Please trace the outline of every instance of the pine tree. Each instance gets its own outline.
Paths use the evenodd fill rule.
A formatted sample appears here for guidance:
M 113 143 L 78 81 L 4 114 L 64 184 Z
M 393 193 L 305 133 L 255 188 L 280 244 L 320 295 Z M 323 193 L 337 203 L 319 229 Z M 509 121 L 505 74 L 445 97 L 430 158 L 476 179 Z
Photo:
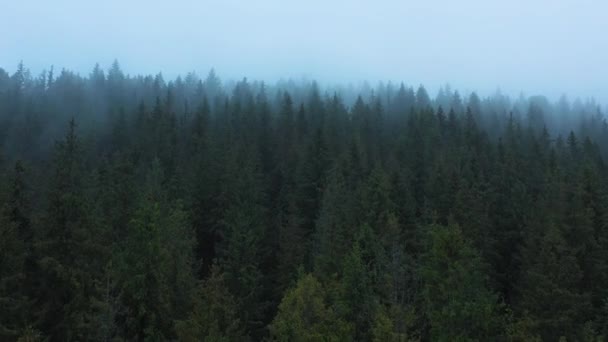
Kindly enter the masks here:
M 429 238 L 428 250 L 424 256 L 419 272 L 423 282 L 422 295 L 424 303 L 424 313 L 430 327 L 429 337 L 433 340 L 491 340 L 500 339 L 503 333 L 502 328 L 501 306 L 498 301 L 498 296 L 487 288 L 483 265 L 477 253 L 464 238 L 458 226 L 432 226 L 428 228 Z
M 0 335 L 5 339 L 13 339 L 20 335 L 33 321 L 30 313 L 32 304 L 31 295 L 33 295 L 33 278 L 35 270 L 33 263 L 33 233 L 29 216 L 29 208 L 24 181 L 24 174 L 25 170 L 20 162 L 16 162 L 13 174 L 6 178 L 8 184 L 2 184 L 0 204 L 0 249 L 0 302 L 3 309 L 0 313 Z
M 181 341 L 200 341 L 204 340 L 217 341 L 225 341 L 246 340 L 241 321 L 239 320 L 238 305 L 235 299 L 230 293 L 222 275 L 216 266 L 211 272 L 210 277 L 202 282 L 194 294 L 192 299 L 194 307 L 191 314 L 187 319 L 176 322 L 177 337 Z
M 280 304 L 277 315 L 269 327 L 271 340 L 282 341 L 316 341 L 320 340 L 331 341 L 352 340 L 352 325 L 337 317 L 332 307 L 328 302 L 328 297 L 322 285 L 313 275 L 309 274 L 303 276 L 298 282 L 295 288 L 288 290 Z
M 341 300 L 344 304 L 339 313 L 355 326 L 354 337 L 357 340 L 370 340 L 370 325 L 374 318 L 374 314 L 378 305 L 374 290 L 373 284 L 378 281 L 379 265 L 377 240 L 373 233 L 368 225 L 363 225 L 359 230 L 358 235 L 350 252 L 344 258 L 342 273 L 340 280 L 341 288 Z
M 225 207 L 221 221 L 221 242 L 218 248 L 218 265 L 223 273 L 227 286 L 239 305 L 239 318 L 247 328 L 246 332 L 255 336 L 260 336 L 263 332 L 263 322 L 268 304 L 263 297 L 263 285 L 265 280 L 261 268 L 262 263 L 269 251 L 264 249 L 262 243 L 267 232 L 267 211 L 265 194 L 257 160 L 254 153 L 243 154 L 249 149 L 241 148 L 235 148 L 228 157 L 225 174 L 226 186 L 224 195 Z
M 315 231 L 315 221 L 319 213 L 322 198 L 326 182 L 326 174 L 329 167 L 326 145 L 321 131 L 317 130 L 305 147 L 303 154 L 298 163 L 295 176 L 295 199 L 303 233 L 305 238 L 310 241 Z M 307 267 L 311 267 L 314 261 L 309 253 L 305 260 Z
M 37 322 L 34 307 L 36 292 L 36 280 L 39 275 L 34 253 L 34 228 L 31 218 L 31 206 L 29 190 L 29 184 L 26 180 L 27 172 L 22 162 L 17 161 L 12 171 L 3 176 L 7 183 L 0 183 L 0 236 L 3 236 L 0 240 L 0 305 L 3 309 L 0 313 L 0 336 L 3 340 L 34 341 L 40 341 L 42 336 L 39 330 L 33 327 Z
M 326 190 L 324 190 L 319 216 L 316 222 L 315 230 L 313 238 L 312 255 L 314 263 L 315 274 L 321 279 L 324 277 L 332 277 L 341 270 L 344 257 L 349 253 L 351 244 L 354 240 L 353 227 L 356 227 L 353 202 L 354 197 L 349 189 L 342 173 L 344 169 L 341 167 L 335 167 L 330 173 Z
M 38 306 L 41 330 L 51 335 L 53 340 L 87 339 L 94 335 L 96 327 L 96 314 L 91 303 L 100 296 L 98 283 L 103 277 L 103 271 L 108 255 L 104 246 L 105 242 L 99 240 L 99 229 L 91 218 L 91 209 L 84 192 L 87 185 L 83 170 L 83 154 L 80 140 L 77 135 L 75 122 L 71 119 L 66 137 L 57 143 L 52 173 L 51 186 L 48 198 L 48 208 L 45 214 L 46 224 L 34 251 L 39 257 L 38 264 L 41 270 L 42 279 L 38 290 L 40 294 Z
M 564 238 L 562 233 L 556 225 L 549 221 L 542 234 L 539 241 L 529 240 L 524 255 L 524 260 L 521 281 L 518 287 L 519 296 L 515 306 L 523 315 L 531 320 L 530 330 L 539 335 L 545 340 L 556 340 L 563 336 L 576 339 L 583 326 L 585 313 L 589 308 L 589 301 L 588 294 L 583 293 L 579 287 L 580 281 L 583 275 L 576 257 Z
M 168 281 L 166 271 L 169 266 L 169 256 L 162 246 L 161 236 L 163 227 L 161 223 L 161 211 L 159 203 L 152 198 L 140 204 L 130 223 L 126 237 L 119 252 L 115 252 L 115 272 L 116 282 L 119 289 L 121 306 L 125 308 L 118 316 L 120 335 L 128 339 L 141 340 L 154 340 L 171 338 L 171 322 L 167 318 L 171 316 Z
M 175 335 L 173 320 L 185 319 L 190 311 L 190 300 L 194 286 L 194 268 L 193 264 L 194 236 L 188 225 L 185 213 L 178 204 L 167 203 L 166 193 L 163 189 L 163 176 L 160 163 L 157 159 L 152 165 L 147 177 L 146 190 L 141 194 L 135 211 L 128 226 L 125 238 L 117 246 L 114 252 L 113 269 L 115 282 L 119 296 L 121 310 L 117 315 L 119 335 L 127 339 L 146 340 L 172 339 Z

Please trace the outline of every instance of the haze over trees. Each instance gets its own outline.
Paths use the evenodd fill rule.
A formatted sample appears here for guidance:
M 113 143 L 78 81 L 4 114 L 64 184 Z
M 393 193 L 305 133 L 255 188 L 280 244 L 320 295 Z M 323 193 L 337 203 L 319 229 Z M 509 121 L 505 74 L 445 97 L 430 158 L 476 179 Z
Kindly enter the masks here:
M 608 123 L 598 105 L 591 101 L 551 101 L 541 96 L 514 99 L 498 94 L 485 98 L 444 87 L 433 97 L 423 87 L 389 83 L 370 88 L 326 88 L 314 82 L 285 81 L 270 85 L 257 81 L 222 82 L 213 70 L 203 80 L 193 73 L 168 82 L 162 75 L 130 76 L 115 62 L 108 71 L 97 66 L 86 76 L 51 69 L 34 76 L 21 63 L 12 76 L 0 68 L 0 341 L 43 341 L 321 341 L 603 341 L 608 335 Z

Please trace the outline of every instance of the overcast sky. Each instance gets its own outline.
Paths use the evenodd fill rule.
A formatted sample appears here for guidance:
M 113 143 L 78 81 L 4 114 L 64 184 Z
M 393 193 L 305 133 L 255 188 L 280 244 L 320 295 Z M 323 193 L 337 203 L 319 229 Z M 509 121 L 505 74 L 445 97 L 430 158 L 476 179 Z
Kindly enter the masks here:
M 343 1 L 321 0 L 291 1 L 287 0 L 145 1 L 108 0 L 101 1 L 69 0 L 42 1 L 26 0 L 0 0 L 0 66 L 12 73 L 21 59 L 35 74 L 51 65 L 88 74 L 96 62 L 107 68 L 116 57 L 125 71 L 130 74 L 163 72 L 167 79 L 193 70 L 205 74 L 213 66 L 222 78 L 240 78 L 244 76 L 271 81 L 281 78 L 307 76 L 327 83 L 388 80 L 403 81 L 412 85 L 425 84 L 430 90 L 446 83 L 465 91 L 475 90 L 486 94 L 500 88 L 504 93 L 517 94 L 522 91 L 527 95 L 544 94 L 554 98 L 565 92 L 571 97 L 593 97 L 608 104 L 608 0 L 511 0 L 507 1 L 465 0 L 458 1 L 406 0 Z

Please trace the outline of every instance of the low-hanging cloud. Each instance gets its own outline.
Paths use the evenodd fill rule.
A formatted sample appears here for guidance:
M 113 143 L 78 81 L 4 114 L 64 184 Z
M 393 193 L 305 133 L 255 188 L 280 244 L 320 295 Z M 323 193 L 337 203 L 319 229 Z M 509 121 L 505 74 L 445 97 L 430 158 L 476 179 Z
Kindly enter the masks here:
M 604 103 L 608 102 L 605 83 L 608 76 L 608 39 L 604 36 L 608 29 L 608 2 L 583 0 L 489 2 L 480 0 L 452 1 L 285 1 L 273 0 L 251 1 L 208 1 L 178 0 L 169 2 L 151 1 L 83 1 L 63 0 L 51 2 L 25 0 L 16 2 L 5 1 L 0 16 L 0 67 L 13 72 L 20 60 L 35 73 L 53 65 L 57 68 L 65 67 L 84 74 L 90 72 L 96 62 L 107 68 L 116 57 L 128 73 L 162 73 L 169 78 L 194 70 L 204 73 L 213 66 L 225 78 L 247 77 L 271 81 L 283 78 L 307 76 L 327 83 L 388 80 L 427 85 L 431 90 L 447 82 L 464 91 L 494 92 L 498 88 L 508 94 L 544 94 L 555 98 L 565 92 L 571 97 L 593 97 Z

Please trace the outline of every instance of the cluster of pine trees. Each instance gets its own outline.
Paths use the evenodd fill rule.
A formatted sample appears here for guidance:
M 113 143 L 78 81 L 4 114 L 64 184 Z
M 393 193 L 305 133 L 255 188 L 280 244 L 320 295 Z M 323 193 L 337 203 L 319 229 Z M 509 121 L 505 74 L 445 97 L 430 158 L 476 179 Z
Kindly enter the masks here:
M 57 76 L 51 71 L 34 78 L 22 64 L 12 76 L 0 68 L 0 341 L 55 341 L 259 341 L 501 341 L 600 341 L 608 338 L 608 230 L 608 124 L 594 102 L 550 102 L 542 97 L 512 99 L 498 94 L 482 100 L 475 93 L 465 97 L 445 86 L 434 99 L 423 89 L 391 84 L 323 90 L 314 82 L 221 82 L 213 71 L 204 81 L 192 73 L 168 83 L 158 76 L 127 76 L 116 62 L 107 73 L 98 66 L 86 77 L 64 70 Z

